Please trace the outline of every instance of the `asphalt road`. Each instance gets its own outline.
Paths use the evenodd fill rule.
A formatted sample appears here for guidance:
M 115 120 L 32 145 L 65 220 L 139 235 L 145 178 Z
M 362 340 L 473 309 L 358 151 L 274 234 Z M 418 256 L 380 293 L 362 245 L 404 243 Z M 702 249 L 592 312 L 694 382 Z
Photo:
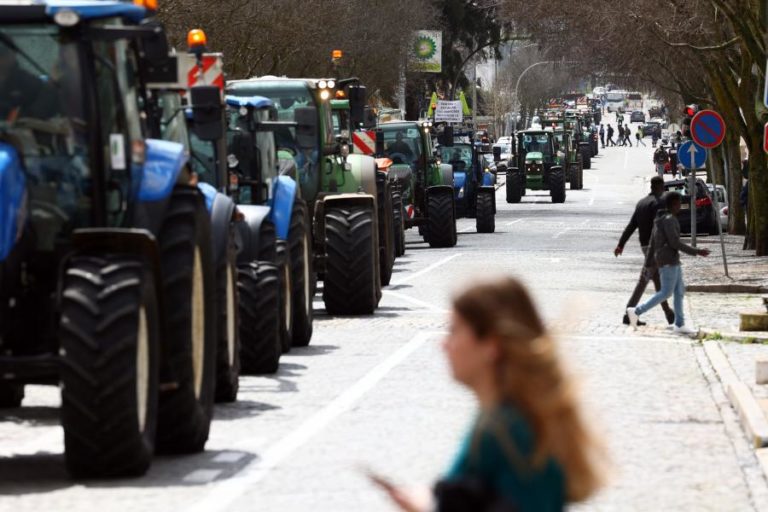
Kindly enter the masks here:
M 272 377 L 244 377 L 238 403 L 218 406 L 206 452 L 195 456 L 157 458 L 146 477 L 131 480 L 75 482 L 67 478 L 63 465 L 63 438 L 58 422 L 58 389 L 29 386 L 23 409 L 0 412 L 0 511 L 276 511 L 393 510 L 380 493 L 367 480 L 363 471 L 369 467 L 405 485 L 429 484 L 445 469 L 474 413 L 472 398 L 450 380 L 440 346 L 451 294 L 478 279 L 510 274 L 523 278 L 532 288 L 542 311 L 561 339 L 561 351 L 583 384 L 582 395 L 596 429 L 603 435 L 614 462 L 608 489 L 583 509 L 594 510 L 767 510 L 766 482 L 698 343 L 666 333 L 660 311 L 647 314 L 650 327 L 633 333 L 620 324 L 623 308 L 638 274 L 641 256 L 635 240 L 619 260 L 611 253 L 636 201 L 645 194 L 653 171 L 650 147 L 605 149 L 585 174 L 585 190 L 568 192 L 566 204 L 553 205 L 545 192 L 529 193 L 520 205 L 506 205 L 502 188 L 498 196 L 497 232 L 489 236 L 474 233 L 474 220 L 460 219 L 458 247 L 448 250 L 431 250 L 409 231 L 408 253 L 397 262 L 393 279 L 375 316 L 362 318 L 334 318 L 323 314 L 321 301 L 316 302 L 316 328 L 311 347 L 284 356 L 279 373 Z

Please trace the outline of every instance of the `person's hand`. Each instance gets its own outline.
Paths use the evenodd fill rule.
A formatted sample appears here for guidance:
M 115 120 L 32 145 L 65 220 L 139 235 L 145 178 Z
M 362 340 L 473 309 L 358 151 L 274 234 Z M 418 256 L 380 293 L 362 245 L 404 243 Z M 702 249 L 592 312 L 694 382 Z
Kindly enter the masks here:
M 699 256 L 706 257 L 710 255 L 711 253 L 712 252 L 708 249 L 701 249 L 697 252 Z
M 426 512 L 432 508 L 432 496 L 430 490 L 426 488 L 420 489 L 405 489 L 394 485 L 386 479 L 372 472 L 368 472 L 368 477 L 373 483 L 386 492 L 399 508 L 405 512 Z
M 624 247 L 618 246 L 614 249 L 614 253 L 615 257 L 617 257 L 623 254 L 623 248 Z

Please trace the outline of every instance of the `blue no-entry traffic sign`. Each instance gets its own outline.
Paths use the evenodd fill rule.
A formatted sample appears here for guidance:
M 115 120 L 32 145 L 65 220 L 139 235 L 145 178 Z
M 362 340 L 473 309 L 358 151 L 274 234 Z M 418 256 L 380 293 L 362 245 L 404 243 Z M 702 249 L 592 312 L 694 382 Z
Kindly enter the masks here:
M 725 122 L 720 114 L 711 110 L 703 110 L 695 115 L 691 121 L 691 137 L 696 144 L 706 149 L 711 149 L 720 145 L 723 141 L 725 136 L 726 128 Z
M 697 169 L 702 167 L 705 165 L 707 156 L 707 150 L 699 146 L 692 141 L 688 141 L 681 145 L 678 150 L 678 160 L 686 169 Z

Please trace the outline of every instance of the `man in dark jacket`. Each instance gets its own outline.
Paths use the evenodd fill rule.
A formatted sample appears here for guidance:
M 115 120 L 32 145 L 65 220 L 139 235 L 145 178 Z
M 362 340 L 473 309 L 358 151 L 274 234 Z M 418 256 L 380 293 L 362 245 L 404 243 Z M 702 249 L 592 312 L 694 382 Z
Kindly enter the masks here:
M 664 191 L 664 180 L 656 175 L 651 181 L 651 192 L 637 203 L 634 213 L 624 231 L 614 252 L 616 257 L 622 254 L 626 244 L 634 232 L 638 230 L 640 243 L 644 256 L 647 256 L 654 221 L 661 206 L 660 199 Z M 658 268 L 653 264 L 643 266 L 639 279 L 626 307 L 629 308 L 637 306 L 648 285 L 652 279 L 657 293 L 661 288 L 661 283 L 658 272 Z M 673 325 L 675 316 L 666 299 L 662 304 L 668 323 Z M 629 325 L 629 317 L 625 313 L 623 323 Z
M 665 197 L 666 211 L 660 211 L 654 223 L 646 264 L 650 265 L 652 258 L 658 267 L 661 281 L 661 289 L 646 302 L 636 307 L 627 307 L 627 313 L 631 326 L 637 327 L 639 320 L 639 316 L 658 305 L 664 300 L 674 295 L 674 309 L 675 313 L 674 332 L 679 334 L 692 335 L 698 332 L 685 324 L 683 304 L 685 288 L 680 261 L 680 251 L 690 255 L 707 257 L 711 252 L 707 249 L 697 249 L 683 243 L 680 238 L 680 228 L 677 216 L 681 208 L 681 195 L 676 192 L 668 192 Z

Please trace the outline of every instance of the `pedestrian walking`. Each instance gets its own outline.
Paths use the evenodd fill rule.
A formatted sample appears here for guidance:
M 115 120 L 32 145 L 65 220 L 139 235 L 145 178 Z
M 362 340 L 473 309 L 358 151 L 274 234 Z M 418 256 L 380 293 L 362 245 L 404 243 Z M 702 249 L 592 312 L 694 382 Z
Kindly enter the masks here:
M 436 486 L 433 494 L 409 492 L 376 475 L 371 475 L 372 481 L 383 489 L 403 511 L 422 511 L 563 511 L 566 503 L 586 500 L 602 485 L 604 470 L 604 450 L 585 422 L 581 408 L 575 397 L 574 384 L 564 370 L 554 339 L 546 329 L 525 287 L 517 280 L 507 278 L 502 281 L 474 286 L 454 300 L 449 333 L 443 345 L 454 378 L 472 391 L 479 405 L 479 412 L 446 475 Z
M 618 141 L 620 146 L 625 146 L 625 139 L 624 135 L 625 130 L 623 126 L 624 125 L 619 124 L 618 129 Z
M 638 128 L 636 132 L 636 144 L 638 148 L 642 144 L 643 147 L 647 147 L 644 141 L 642 140 L 644 136 L 643 130 L 641 126 L 638 126 Z
M 626 244 L 633 234 L 637 231 L 642 252 L 646 258 L 655 219 L 662 205 L 660 201 L 664 191 L 664 179 L 657 176 L 651 179 L 651 192 L 637 203 L 633 215 L 621 236 L 617 246 L 614 250 L 615 257 L 622 255 Z M 628 308 L 637 306 L 647 287 L 648 283 L 652 280 L 657 292 L 662 289 L 657 266 L 648 266 L 644 264 L 635 288 L 626 306 Z M 666 299 L 661 303 L 669 325 L 673 324 L 675 316 Z M 629 325 L 629 319 L 626 313 L 623 320 L 624 325 Z M 639 325 L 645 325 L 641 321 Z
M 658 176 L 662 178 L 662 181 L 665 172 L 665 168 L 669 161 L 669 156 L 667 152 L 663 146 L 659 146 L 655 151 L 653 157 L 653 162 L 655 166 Z
M 711 252 L 707 249 L 696 249 L 682 242 L 680 236 L 680 227 L 677 216 L 681 208 L 682 196 L 677 192 L 668 192 L 664 197 L 666 210 L 660 210 L 655 221 L 647 256 L 646 261 L 646 266 L 656 265 L 659 269 L 661 289 L 648 300 L 636 307 L 628 307 L 626 311 L 631 325 L 636 328 L 639 323 L 639 317 L 673 295 L 675 317 L 673 331 L 678 334 L 693 335 L 698 331 L 685 324 L 684 307 L 685 288 L 679 252 L 683 252 L 689 255 L 707 257 Z
M 607 139 L 609 146 L 616 146 L 616 143 L 613 138 L 615 131 L 612 125 L 608 124 L 607 135 Z
M 631 140 L 631 129 L 630 125 L 627 125 L 624 130 L 625 142 L 629 147 L 633 147 Z
M 603 150 L 606 146 L 605 141 L 605 133 L 606 135 L 605 129 L 603 124 L 600 124 L 599 132 L 599 136 L 601 143 Z

